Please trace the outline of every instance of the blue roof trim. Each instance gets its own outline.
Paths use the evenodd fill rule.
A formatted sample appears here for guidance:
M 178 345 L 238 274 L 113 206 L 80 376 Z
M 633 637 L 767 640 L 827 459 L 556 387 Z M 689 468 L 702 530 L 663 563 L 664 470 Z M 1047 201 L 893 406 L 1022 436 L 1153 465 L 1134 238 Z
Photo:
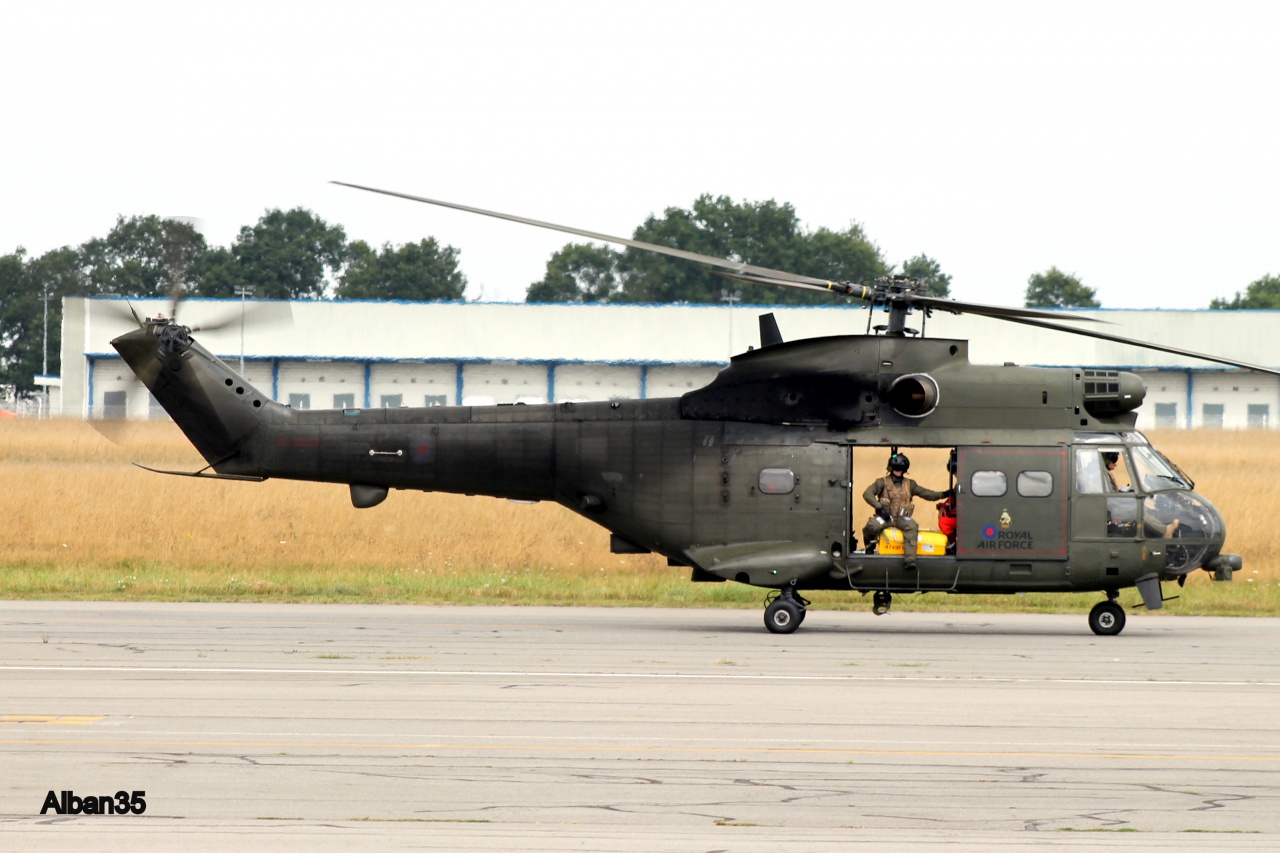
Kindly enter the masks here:
M 646 367 L 687 366 L 720 368 L 728 365 L 728 361 L 656 361 L 628 360 L 616 361 L 593 359 L 544 359 L 532 358 L 510 359 L 484 358 L 379 358 L 357 357 L 259 355 L 253 356 L 245 355 L 245 362 L 263 362 L 278 361 L 282 364 L 297 363 L 340 363 L 357 364 L 366 363 L 415 365 L 422 364 L 503 364 L 526 365 L 597 365 Z M 113 352 L 84 353 L 85 358 L 96 360 L 122 360 L 118 354 Z M 239 353 L 228 355 L 217 355 L 222 360 L 239 362 Z

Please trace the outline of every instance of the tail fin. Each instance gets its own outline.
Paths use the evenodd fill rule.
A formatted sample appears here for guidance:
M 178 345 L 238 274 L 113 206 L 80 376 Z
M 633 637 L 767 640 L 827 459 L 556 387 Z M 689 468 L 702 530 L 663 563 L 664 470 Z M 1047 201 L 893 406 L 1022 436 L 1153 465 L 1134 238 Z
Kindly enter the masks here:
M 268 413 L 276 404 L 191 338 L 189 329 L 171 320 L 147 319 L 138 329 L 112 340 L 112 345 L 206 460 L 220 473 L 255 474 L 257 466 L 243 452 L 249 436 L 269 419 Z

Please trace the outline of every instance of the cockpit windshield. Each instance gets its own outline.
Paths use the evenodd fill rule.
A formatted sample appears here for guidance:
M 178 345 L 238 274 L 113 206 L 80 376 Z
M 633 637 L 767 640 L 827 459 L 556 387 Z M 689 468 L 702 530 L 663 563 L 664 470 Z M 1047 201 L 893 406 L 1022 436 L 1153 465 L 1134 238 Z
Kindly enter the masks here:
M 1166 459 L 1149 445 L 1137 445 L 1130 448 L 1138 480 L 1143 490 L 1148 493 L 1173 489 L 1190 490 L 1194 484 L 1174 465 Z

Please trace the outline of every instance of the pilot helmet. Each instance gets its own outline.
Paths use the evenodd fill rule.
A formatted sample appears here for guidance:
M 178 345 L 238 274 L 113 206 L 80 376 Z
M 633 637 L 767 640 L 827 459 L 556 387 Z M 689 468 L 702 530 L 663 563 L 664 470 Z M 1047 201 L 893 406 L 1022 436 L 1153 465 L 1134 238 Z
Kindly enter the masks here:
M 890 458 L 886 467 L 891 471 L 900 471 L 904 473 L 908 471 L 910 466 L 909 458 L 902 454 L 894 453 Z
M 957 460 L 954 450 L 950 456 L 947 463 L 947 471 L 953 475 L 957 473 Z
M 1104 461 L 1104 464 L 1117 464 L 1119 459 L 1119 452 L 1109 451 L 1111 452 L 1103 452 L 1102 457 Z

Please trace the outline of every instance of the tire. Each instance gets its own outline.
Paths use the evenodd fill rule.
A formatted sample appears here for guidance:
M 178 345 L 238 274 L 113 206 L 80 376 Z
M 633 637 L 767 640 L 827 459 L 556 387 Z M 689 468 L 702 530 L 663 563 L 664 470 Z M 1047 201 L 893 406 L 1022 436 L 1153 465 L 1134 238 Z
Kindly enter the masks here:
M 802 610 L 795 602 L 785 598 L 778 598 L 766 608 L 764 618 L 766 628 L 772 633 L 779 634 L 789 634 L 794 632 L 799 626 L 803 618 Z
M 1102 636 L 1114 636 L 1120 634 L 1126 624 L 1126 616 L 1124 610 L 1118 603 L 1108 600 L 1097 604 L 1091 609 L 1088 619 L 1090 629 L 1096 634 Z

